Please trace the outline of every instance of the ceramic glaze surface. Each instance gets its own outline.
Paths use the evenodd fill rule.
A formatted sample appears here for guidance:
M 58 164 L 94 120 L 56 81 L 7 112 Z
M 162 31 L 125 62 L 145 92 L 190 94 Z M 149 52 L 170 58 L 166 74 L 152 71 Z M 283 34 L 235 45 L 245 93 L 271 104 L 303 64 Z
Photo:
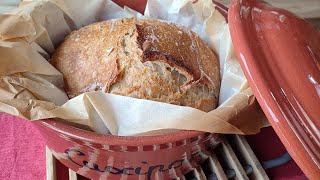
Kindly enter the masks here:
M 292 14 L 288 12 L 274 7 L 261 1 L 251 0 L 234 0 L 230 6 L 228 19 L 230 24 L 230 31 L 237 55 L 251 87 L 265 113 L 273 127 L 289 152 L 307 176 L 311 179 L 316 179 L 320 177 L 320 87 L 320 33 L 308 23 Z
M 47 145 L 57 159 L 65 165 L 79 174 L 91 179 L 147 179 L 174 179 L 183 175 L 192 170 L 203 162 L 210 156 L 210 152 L 218 143 L 218 136 L 214 134 L 191 131 L 181 131 L 177 133 L 159 136 L 139 137 L 118 137 L 110 135 L 101 135 L 72 127 L 53 120 L 35 122 L 40 132 L 47 141 Z

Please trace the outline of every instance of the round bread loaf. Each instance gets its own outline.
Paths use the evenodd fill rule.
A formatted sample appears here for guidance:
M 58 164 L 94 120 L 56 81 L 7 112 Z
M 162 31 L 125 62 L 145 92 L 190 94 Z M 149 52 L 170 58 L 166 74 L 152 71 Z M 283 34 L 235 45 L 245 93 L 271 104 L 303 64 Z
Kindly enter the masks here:
M 85 92 L 96 91 L 100 91 L 137 98 L 146 99 L 180 105 L 193 107 L 205 111 L 209 111 L 216 108 L 217 104 L 220 86 L 219 63 L 213 51 L 194 32 L 165 21 L 148 19 L 124 18 L 95 23 L 89 25 L 71 33 L 59 47 L 53 56 L 51 61 L 52 65 L 64 75 L 65 85 L 65 90 L 70 98 L 77 96 Z

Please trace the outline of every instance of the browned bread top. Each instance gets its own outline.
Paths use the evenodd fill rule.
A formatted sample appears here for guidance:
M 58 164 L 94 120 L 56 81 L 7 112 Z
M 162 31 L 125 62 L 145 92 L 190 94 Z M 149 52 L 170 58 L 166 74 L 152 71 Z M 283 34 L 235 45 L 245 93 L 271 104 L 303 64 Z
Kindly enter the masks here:
M 65 83 L 65 89 L 70 98 L 89 91 L 101 91 L 133 97 L 158 101 L 192 107 L 205 111 L 210 111 L 216 107 L 220 87 L 219 64 L 217 58 L 213 52 L 196 34 L 189 30 L 161 20 L 126 18 L 94 23 L 71 33 L 59 47 L 52 58 L 51 63 L 64 75 Z

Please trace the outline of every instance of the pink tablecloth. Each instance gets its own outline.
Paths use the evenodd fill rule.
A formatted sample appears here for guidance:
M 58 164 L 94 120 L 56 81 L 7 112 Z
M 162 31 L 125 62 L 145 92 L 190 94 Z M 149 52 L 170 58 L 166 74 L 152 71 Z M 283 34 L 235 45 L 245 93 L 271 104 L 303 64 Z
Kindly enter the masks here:
M 25 121 L 3 113 L 0 113 L 0 136 L 1 140 L 0 149 L 0 180 L 41 180 L 45 179 L 46 175 L 45 158 L 45 143 L 38 131 L 33 127 L 32 123 Z
M 0 180 L 42 180 L 46 178 L 45 155 L 45 143 L 38 131 L 30 122 L 16 118 L 6 114 L 0 113 L 0 142 L 1 140 L 0 149 Z M 265 128 L 260 134 L 253 136 L 248 136 L 247 138 L 254 151 L 260 160 L 265 160 L 275 158 L 286 151 L 272 129 L 270 128 Z M 293 161 L 278 168 L 266 171 L 272 179 L 283 180 L 304 180 L 306 178 L 301 171 Z M 57 169 L 58 173 L 57 180 L 67 180 L 68 176 L 67 171 L 64 166 L 60 164 Z

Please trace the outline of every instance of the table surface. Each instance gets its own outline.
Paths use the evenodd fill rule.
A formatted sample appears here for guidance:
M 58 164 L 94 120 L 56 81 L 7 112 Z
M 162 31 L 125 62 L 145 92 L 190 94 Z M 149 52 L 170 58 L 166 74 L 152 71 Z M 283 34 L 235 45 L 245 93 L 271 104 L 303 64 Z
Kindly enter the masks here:
M 23 120 L 7 114 L 0 113 L 0 170 L 0 180 L 39 180 L 46 179 L 45 143 L 40 134 L 30 121 Z M 251 136 L 245 136 L 260 161 L 276 158 L 286 152 L 283 146 L 271 128 L 264 128 L 261 133 Z M 289 163 L 273 169 L 267 170 L 267 173 L 270 179 L 281 180 L 305 180 L 306 178 L 294 161 L 291 160 Z M 60 164 L 57 168 L 57 180 L 66 180 L 68 176 L 68 172 L 65 167 Z

